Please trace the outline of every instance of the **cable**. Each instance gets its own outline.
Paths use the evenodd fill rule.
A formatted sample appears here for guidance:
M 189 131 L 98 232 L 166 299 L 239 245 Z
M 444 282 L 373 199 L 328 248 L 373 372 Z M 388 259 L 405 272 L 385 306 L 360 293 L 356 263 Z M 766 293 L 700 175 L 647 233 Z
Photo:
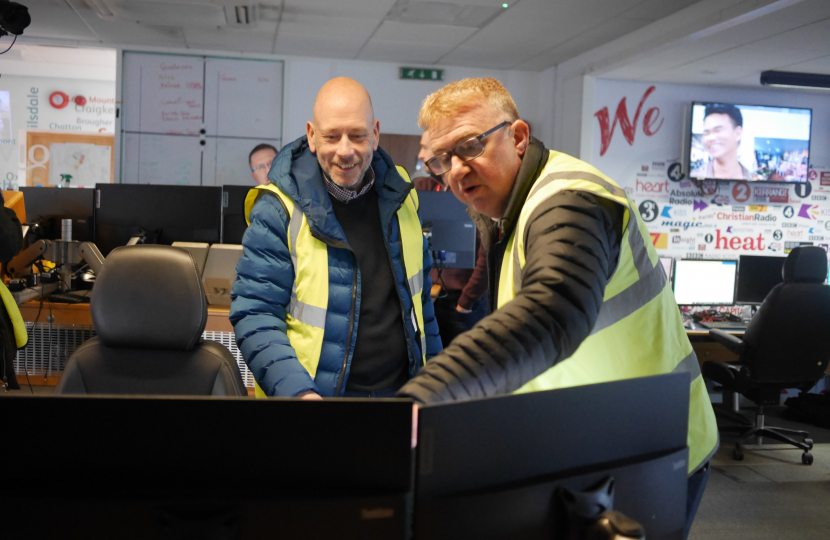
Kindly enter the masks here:
M 16 41 L 17 35 L 15 35 L 12 43 L 6 50 L 1 53 L 0 54 L 4 54 L 10 50 L 12 48 Z

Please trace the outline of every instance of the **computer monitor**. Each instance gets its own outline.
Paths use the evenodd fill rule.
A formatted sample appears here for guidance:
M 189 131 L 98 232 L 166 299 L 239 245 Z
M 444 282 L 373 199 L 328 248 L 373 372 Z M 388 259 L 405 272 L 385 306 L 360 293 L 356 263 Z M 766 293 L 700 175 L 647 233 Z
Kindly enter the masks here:
M 720 260 L 682 259 L 675 261 L 673 286 L 676 301 L 678 305 L 733 305 L 735 298 L 735 287 L 737 271 L 737 260 Z
M 144 236 L 144 243 L 170 245 L 173 241 L 219 243 L 221 238 L 222 188 L 210 186 L 143 185 L 134 184 L 96 184 L 94 241 L 104 256 L 117 247 L 126 245 L 133 237 Z
M 736 298 L 737 304 L 761 304 L 769 293 L 775 286 L 783 281 L 782 270 L 786 257 L 749 255 L 741 255 L 739 259 Z
M 392 540 L 409 538 L 415 463 L 413 402 L 406 400 L 331 400 L 313 403 L 290 399 L 261 400 L 226 398 L 124 396 L 120 397 L 19 396 L 2 398 L 3 414 L 21 424 L 13 437 L 3 438 L 6 459 L 29 460 L 33 467 L 6 467 L 3 472 L 7 487 L 0 491 L 0 505 L 13 519 L 3 520 L 3 538 L 61 538 L 74 539 L 223 538 L 245 540 L 267 537 L 283 538 Z M 58 475 L 50 465 L 57 455 L 63 464 Z M 262 429 L 270 424 L 280 429 Z
M 247 228 L 247 223 L 245 219 L 244 210 L 245 199 L 250 191 L 255 186 L 222 185 L 223 197 L 222 222 L 222 244 L 241 244 L 243 235 Z
M 670 282 L 672 278 L 672 272 L 674 261 L 674 259 L 670 257 L 660 257 L 659 260 L 660 263 L 663 267 L 666 277 Z
M 466 206 L 462 203 L 450 192 L 419 191 L 419 213 L 424 231 L 429 243 L 429 248 L 433 253 L 433 267 L 456 268 L 464 268 L 471 269 L 475 267 L 476 257 L 476 231 L 474 223 L 466 212 Z
M 569 534 L 569 513 L 560 495 L 562 488 L 581 494 L 611 478 L 614 486 L 613 508 L 646 527 L 646 538 L 682 539 L 685 520 L 688 457 L 687 434 L 689 403 L 689 375 L 678 373 L 591 385 L 422 407 L 418 417 L 418 466 L 415 497 L 414 537 L 435 540 L 521 538 L 527 540 L 562 540 L 584 536 Z
M 61 219 L 72 219 L 72 239 L 79 241 L 93 241 L 93 211 L 94 190 L 81 188 L 33 187 L 21 187 L 20 190 L 23 194 L 27 220 L 30 225 L 38 224 L 29 230 L 35 232 L 39 230 L 38 239 L 57 240 L 62 238 Z

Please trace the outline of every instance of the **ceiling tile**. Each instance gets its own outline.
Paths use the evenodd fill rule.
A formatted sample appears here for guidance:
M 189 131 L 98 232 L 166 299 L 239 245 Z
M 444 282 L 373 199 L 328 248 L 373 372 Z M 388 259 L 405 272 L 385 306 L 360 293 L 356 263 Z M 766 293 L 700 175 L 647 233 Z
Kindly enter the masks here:
M 259 21 L 255 29 L 222 28 L 209 30 L 196 28 L 184 28 L 184 38 L 189 47 L 196 48 L 232 51 L 236 52 L 257 53 L 267 54 L 272 53 L 274 36 L 276 29 L 276 23 L 268 21 Z
M 371 19 L 298 14 L 290 15 L 286 12 L 279 26 L 275 53 L 330 58 L 354 58 L 378 26 L 380 21 Z
M 29 11 L 32 21 L 31 25 L 24 31 L 23 36 L 55 39 L 96 40 L 96 36 L 84 23 L 67 3 L 61 0 L 32 0 L 25 3 Z

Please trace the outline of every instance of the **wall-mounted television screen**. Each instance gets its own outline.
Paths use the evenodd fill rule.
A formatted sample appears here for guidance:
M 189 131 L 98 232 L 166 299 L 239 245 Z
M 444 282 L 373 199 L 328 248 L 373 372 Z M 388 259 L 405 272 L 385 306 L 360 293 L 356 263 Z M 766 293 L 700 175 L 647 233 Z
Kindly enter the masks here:
M 692 106 L 689 157 L 690 178 L 698 180 L 708 179 L 777 182 L 806 182 L 808 172 L 812 111 L 808 109 L 695 102 Z

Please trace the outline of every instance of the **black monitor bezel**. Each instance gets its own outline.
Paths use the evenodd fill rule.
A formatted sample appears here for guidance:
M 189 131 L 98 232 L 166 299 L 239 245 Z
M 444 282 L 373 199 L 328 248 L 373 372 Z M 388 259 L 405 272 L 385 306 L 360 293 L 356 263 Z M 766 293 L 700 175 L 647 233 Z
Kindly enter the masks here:
M 180 203 L 187 200 L 187 191 L 198 190 L 213 190 L 211 197 L 216 197 L 209 210 L 206 205 L 203 211 L 198 214 L 210 222 L 208 227 L 199 229 L 215 231 L 209 238 L 197 239 L 184 237 L 170 238 L 167 233 L 162 232 L 163 236 L 159 243 L 168 245 L 175 241 L 202 242 L 212 244 L 221 242 L 222 206 L 222 188 L 218 186 L 189 186 L 157 184 L 97 184 L 95 193 L 94 216 L 94 241 L 104 257 L 114 248 L 124 244 L 129 238 L 122 234 L 114 235 L 120 237 L 117 242 L 102 238 L 102 229 L 104 225 L 122 228 L 129 227 L 136 228 L 146 226 L 147 222 L 128 225 L 122 223 L 110 224 L 101 209 L 102 203 L 106 203 L 107 191 L 114 190 L 150 190 L 167 191 L 166 197 L 157 197 L 156 204 L 160 201 L 172 207 L 163 213 L 164 217 L 178 215 L 181 210 L 181 206 L 176 206 L 170 202 Z M 150 204 L 145 200 L 140 200 L 135 196 L 128 206 L 133 212 L 137 205 Z M 178 229 L 196 229 L 189 226 L 174 227 Z M 157 206 L 153 211 L 158 211 Z
M 782 268 L 788 256 L 769 256 L 746 254 L 740 254 L 738 260 L 738 272 L 736 282 L 735 303 L 738 305 L 762 305 L 764 298 L 759 301 L 751 300 L 745 300 L 739 296 L 741 277 L 742 259 L 754 258 L 775 259 L 781 260 Z M 781 276 L 781 280 L 779 283 L 783 282 L 783 276 Z

